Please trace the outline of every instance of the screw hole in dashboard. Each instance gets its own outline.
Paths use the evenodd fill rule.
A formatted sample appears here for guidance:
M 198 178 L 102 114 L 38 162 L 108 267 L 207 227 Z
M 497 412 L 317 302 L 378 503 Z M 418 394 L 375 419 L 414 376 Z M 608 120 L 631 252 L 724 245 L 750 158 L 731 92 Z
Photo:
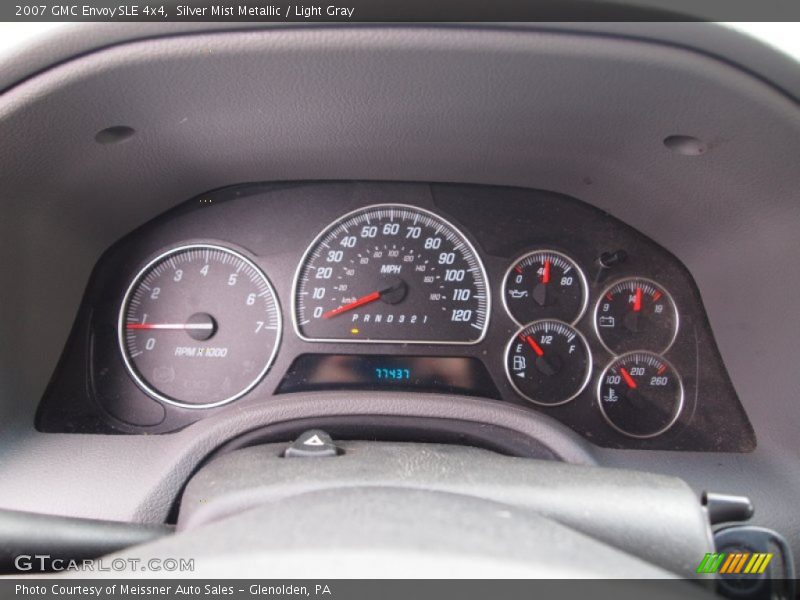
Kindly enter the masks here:
M 666 147 L 676 153 L 685 156 L 700 156 L 704 154 L 709 150 L 709 146 L 703 141 L 695 137 L 683 135 L 672 135 L 664 138 L 663 142 Z
M 125 141 L 131 138 L 135 134 L 135 130 L 133 128 L 126 126 L 112 126 L 101 130 L 95 135 L 95 141 L 100 144 L 106 145 L 113 144 L 117 144 Z

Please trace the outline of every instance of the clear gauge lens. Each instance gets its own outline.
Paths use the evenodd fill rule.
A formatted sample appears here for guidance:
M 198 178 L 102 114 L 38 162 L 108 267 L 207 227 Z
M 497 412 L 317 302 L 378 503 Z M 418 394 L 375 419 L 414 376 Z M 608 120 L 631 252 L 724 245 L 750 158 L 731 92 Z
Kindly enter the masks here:
M 636 351 L 619 357 L 610 363 L 601 375 L 598 388 L 598 401 L 601 412 L 609 423 L 620 432 L 631 437 L 642 438 L 654 437 L 668 430 L 677 420 L 682 409 L 684 394 L 682 381 L 675 369 L 666 360 L 655 354 L 643 351 Z
M 229 249 L 211 245 L 191 245 L 172 250 L 155 259 L 142 270 L 128 289 L 120 314 L 119 327 L 120 346 L 126 366 L 137 383 L 150 395 L 168 403 L 195 408 L 221 405 L 242 396 L 259 382 L 271 365 L 279 344 L 281 324 L 280 313 L 274 292 L 265 275 L 249 259 Z
M 484 337 L 487 327 L 490 301 L 485 271 L 472 245 L 454 226 L 433 213 L 414 207 L 402 205 L 379 205 L 361 209 L 345 216 L 322 232 L 308 250 L 298 270 L 294 294 L 294 317 L 298 334 L 306 340 L 323 341 L 468 344 L 476 343 Z
M 517 332 L 509 343 L 506 353 L 506 371 L 510 382 L 520 395 L 537 404 L 550 405 L 557 405 L 565 403 L 576 397 L 586 386 L 590 377 L 592 364 L 590 351 L 584 338 L 579 332 L 565 322 L 554 320 L 540 320 L 527 325 Z
M 639 349 L 662 353 L 672 345 L 678 330 L 678 313 L 671 296 L 664 288 L 655 282 L 641 278 L 628 278 L 617 282 L 604 291 L 597 304 L 594 318 L 597 335 L 606 348 L 614 354 L 619 354 Z
M 516 261 L 506 274 L 503 286 L 503 296 L 506 307 L 511 317 L 519 323 L 526 323 L 541 319 L 557 319 L 572 323 L 576 322 L 584 313 L 588 300 L 586 278 L 574 260 L 563 254 L 552 250 L 538 250 L 525 255 Z

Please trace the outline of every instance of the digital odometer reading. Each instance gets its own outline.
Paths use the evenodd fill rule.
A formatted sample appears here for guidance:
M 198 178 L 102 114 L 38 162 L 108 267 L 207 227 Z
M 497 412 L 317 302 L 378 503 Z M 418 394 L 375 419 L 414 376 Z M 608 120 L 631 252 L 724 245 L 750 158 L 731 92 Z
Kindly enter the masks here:
M 294 317 L 298 334 L 306 340 L 331 341 L 465 344 L 476 343 L 485 337 L 490 301 L 485 271 L 473 247 L 455 227 L 438 216 L 419 208 L 402 205 L 376 205 L 350 213 L 324 230 L 312 244 L 298 269 L 294 294 Z
M 199 244 L 174 249 L 158 257 L 145 266 L 130 286 L 121 310 L 119 324 L 120 345 L 125 364 L 137 384 L 153 397 L 168 403 L 189 407 L 217 406 L 238 398 L 254 387 L 268 370 L 276 353 L 280 337 L 281 319 L 275 294 L 267 278 L 254 263 L 237 252 L 218 246 Z
M 484 364 L 475 357 L 380 355 L 371 353 L 367 354 L 305 354 L 298 357 L 289 368 L 277 390 L 278 394 L 325 390 L 395 390 L 466 395 L 499 399 L 499 394 Z

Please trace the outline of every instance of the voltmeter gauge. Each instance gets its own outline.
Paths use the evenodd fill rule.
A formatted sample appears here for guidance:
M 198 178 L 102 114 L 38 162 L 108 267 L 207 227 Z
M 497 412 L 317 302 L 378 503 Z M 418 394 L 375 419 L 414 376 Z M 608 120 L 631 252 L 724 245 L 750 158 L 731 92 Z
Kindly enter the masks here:
M 636 438 L 649 438 L 657 436 L 668 430 L 679 418 L 684 403 L 684 390 L 680 376 L 671 364 L 658 355 L 643 351 L 636 351 L 618 357 L 609 364 L 600 376 L 598 387 L 598 402 L 601 412 L 609 424 L 618 431 L 628 436 Z
M 585 276 L 574 260 L 559 252 L 551 250 L 537 250 L 521 257 L 512 264 L 505 276 L 503 286 L 503 297 L 505 306 L 511 317 L 520 324 L 542 319 L 557 319 L 574 324 L 584 313 L 588 302 L 587 285 Z
M 506 351 L 506 370 L 510 383 L 521 396 L 537 404 L 553 406 L 566 403 L 580 394 L 586 386 L 591 375 L 592 359 L 586 340 L 578 331 L 565 322 L 547 319 L 533 322 L 520 329 L 510 341 Z
M 663 353 L 671 346 L 678 332 L 679 320 L 675 303 L 667 290 L 657 283 L 648 279 L 635 277 L 620 280 L 605 290 L 597 302 L 594 318 L 595 329 L 602 344 L 612 353 L 619 354 L 640 349 Z

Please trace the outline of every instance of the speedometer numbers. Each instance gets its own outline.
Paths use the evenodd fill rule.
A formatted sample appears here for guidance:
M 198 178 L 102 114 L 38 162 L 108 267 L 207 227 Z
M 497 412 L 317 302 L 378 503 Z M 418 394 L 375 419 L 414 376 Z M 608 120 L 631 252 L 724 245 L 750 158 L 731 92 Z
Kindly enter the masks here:
M 345 216 L 325 229 L 312 243 L 298 269 L 293 294 L 295 327 L 299 336 L 308 341 L 424 343 L 441 344 L 473 344 L 482 340 L 487 330 L 490 301 L 486 275 L 482 263 L 469 241 L 452 225 L 437 215 L 416 207 L 392 204 L 366 207 Z
M 509 380 L 518 393 L 534 403 L 553 406 L 566 403 L 576 397 L 586 386 L 591 375 L 592 363 L 591 355 L 586 341 L 578 331 L 566 323 L 555 320 L 539 320 L 520 329 L 510 341 L 506 353 L 506 370 Z
M 660 356 L 649 352 L 637 351 L 620 356 L 612 361 L 601 374 L 598 387 L 598 404 L 603 415 L 611 426 L 625 435 L 636 438 L 647 438 L 654 437 L 668 430 L 678 419 L 682 409 L 684 397 L 683 385 L 680 377 L 672 365 Z
M 551 250 L 537 250 L 521 257 L 513 263 L 506 274 L 503 284 L 503 295 L 504 303 L 510 315 L 517 323 L 522 324 L 545 318 L 557 319 L 571 323 L 578 321 L 585 311 L 588 300 L 586 277 L 573 259 L 561 253 Z
M 119 317 L 119 342 L 125 365 L 136 383 L 149 395 L 166 403 L 185 407 L 202 408 L 221 405 L 236 399 L 252 389 L 267 372 L 277 351 L 281 330 L 280 312 L 274 292 L 267 278 L 253 262 L 237 252 L 220 246 L 197 244 L 173 249 L 156 258 L 143 268 L 128 288 Z
M 647 279 L 635 277 L 621 280 L 607 288 L 600 297 L 595 310 L 594 323 L 598 337 L 605 347 L 614 354 L 619 354 L 640 349 L 663 353 L 672 345 L 678 330 L 678 314 L 675 304 L 667 290 L 655 282 Z

